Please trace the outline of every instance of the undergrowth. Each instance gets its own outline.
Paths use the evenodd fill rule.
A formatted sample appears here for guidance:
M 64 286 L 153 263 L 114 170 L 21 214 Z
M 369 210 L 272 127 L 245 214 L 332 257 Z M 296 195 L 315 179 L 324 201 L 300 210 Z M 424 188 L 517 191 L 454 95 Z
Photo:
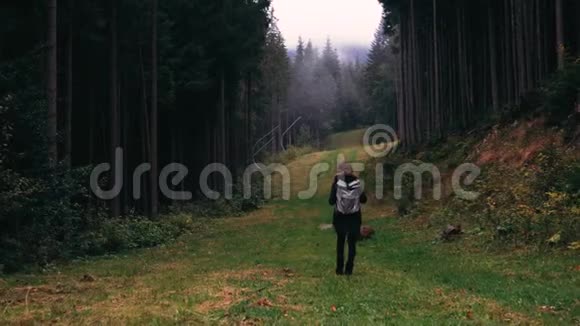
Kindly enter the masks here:
M 440 226 L 449 223 L 463 223 L 479 229 L 487 240 L 500 242 L 517 246 L 522 245 L 533 245 L 541 248 L 570 245 L 579 240 L 580 228 L 580 195 L 576 182 L 580 165 L 577 160 L 565 158 L 563 154 L 553 150 L 541 152 L 529 165 L 516 168 L 503 166 L 499 164 L 485 166 L 481 175 L 474 187 L 480 195 L 476 201 L 466 201 L 453 196 L 447 200 L 446 204 L 432 215 L 432 224 Z
M 410 173 L 403 178 L 403 198 L 396 202 L 400 216 L 410 219 L 428 217 L 427 225 L 440 229 L 449 224 L 462 224 L 470 233 L 477 234 L 484 243 L 543 248 L 567 247 L 574 250 L 580 247 L 580 157 L 575 143 L 571 142 L 571 134 L 578 133 L 578 113 L 573 110 L 580 84 L 580 61 L 568 62 L 567 69 L 554 75 L 548 82 L 525 98 L 519 106 L 511 108 L 495 121 L 495 125 L 477 129 L 474 133 L 459 137 L 449 137 L 446 141 L 417 150 L 409 149 L 380 161 L 386 167 L 384 172 L 386 188 L 391 190 L 395 169 L 404 163 L 435 163 L 442 173 L 444 186 L 450 187 L 450 175 L 455 167 L 467 162 L 478 163 L 482 172 L 470 189 L 479 193 L 479 197 L 473 201 L 462 200 L 451 192 L 439 202 L 426 198 L 425 194 L 432 188 L 432 174 L 423 173 L 424 199 L 418 201 L 414 196 L 414 179 Z

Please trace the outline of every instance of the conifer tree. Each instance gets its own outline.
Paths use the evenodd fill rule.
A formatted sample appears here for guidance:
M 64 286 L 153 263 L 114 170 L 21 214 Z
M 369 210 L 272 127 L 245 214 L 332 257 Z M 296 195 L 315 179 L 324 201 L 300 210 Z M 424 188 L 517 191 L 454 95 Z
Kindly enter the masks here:
M 300 66 L 304 63 L 305 51 L 304 43 L 302 38 L 300 35 L 298 42 L 297 48 L 296 50 L 296 54 L 294 62 L 296 66 Z
M 331 74 L 335 81 L 339 81 L 340 71 L 340 63 L 338 55 L 336 49 L 333 48 L 330 38 L 327 38 L 326 44 L 321 57 L 323 67 Z

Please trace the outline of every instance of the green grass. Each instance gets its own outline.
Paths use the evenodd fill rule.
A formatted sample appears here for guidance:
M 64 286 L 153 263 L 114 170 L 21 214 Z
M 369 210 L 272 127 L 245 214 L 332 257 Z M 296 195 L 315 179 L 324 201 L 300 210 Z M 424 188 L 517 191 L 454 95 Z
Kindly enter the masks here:
M 334 134 L 328 137 L 327 141 L 325 143 L 325 148 L 330 150 L 334 150 L 344 148 L 363 146 L 363 140 L 366 129 L 361 129 L 359 130 L 355 130 L 339 133 Z
M 151 249 L 132 251 L 121 255 L 78 261 L 56 266 L 42 274 L 11 275 L 0 281 L 0 324 L 28 322 L 74 324 L 131 324 L 135 325 L 198 324 L 322 324 L 326 325 L 373 324 L 414 325 L 466 324 L 489 325 L 509 323 L 516 324 L 573 324 L 579 322 L 580 273 L 578 256 L 562 253 L 543 254 L 526 252 L 490 253 L 480 251 L 465 238 L 448 244 L 434 244 L 435 231 L 409 229 L 394 218 L 364 217 L 377 231 L 376 238 L 359 244 L 355 275 L 347 278 L 334 275 L 334 235 L 332 231 L 320 231 L 318 225 L 330 222 L 331 210 L 324 195 L 308 201 L 274 201 L 269 206 L 246 217 L 204 221 L 206 231 L 183 238 L 174 244 Z M 80 282 L 84 274 L 95 276 L 95 282 Z M 336 152 L 323 156 L 324 161 L 333 161 Z M 356 157 L 356 152 L 347 152 L 349 158 Z

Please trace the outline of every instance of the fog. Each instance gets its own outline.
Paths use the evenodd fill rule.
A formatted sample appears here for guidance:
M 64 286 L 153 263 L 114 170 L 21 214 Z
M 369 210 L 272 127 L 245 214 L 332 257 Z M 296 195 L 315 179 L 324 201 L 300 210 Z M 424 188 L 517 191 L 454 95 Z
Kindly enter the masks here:
M 311 39 L 314 45 L 320 47 L 324 46 L 327 36 L 331 38 L 335 46 L 339 48 L 346 45 L 359 45 L 368 46 L 372 41 L 374 32 L 381 21 L 382 9 L 378 1 L 374 0 L 273 0 L 273 5 L 280 29 L 286 40 L 286 45 L 290 48 L 295 48 L 299 35 L 306 39 Z

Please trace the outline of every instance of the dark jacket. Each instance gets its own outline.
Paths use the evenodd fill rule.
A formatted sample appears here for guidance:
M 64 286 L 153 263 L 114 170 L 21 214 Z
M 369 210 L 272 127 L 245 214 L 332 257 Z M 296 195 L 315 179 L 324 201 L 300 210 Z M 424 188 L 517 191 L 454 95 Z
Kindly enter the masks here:
M 361 211 L 351 214 L 343 214 L 339 212 L 336 208 L 337 196 L 337 187 L 338 177 L 335 177 L 332 186 L 331 192 L 329 198 L 329 205 L 335 206 L 333 216 L 333 224 L 337 232 L 342 233 L 347 233 L 351 232 L 354 233 L 359 232 L 362 222 L 362 218 Z M 349 175 L 345 176 L 345 180 L 348 184 L 358 179 L 356 176 Z M 360 203 L 367 203 L 367 195 L 363 192 L 360 197 Z

